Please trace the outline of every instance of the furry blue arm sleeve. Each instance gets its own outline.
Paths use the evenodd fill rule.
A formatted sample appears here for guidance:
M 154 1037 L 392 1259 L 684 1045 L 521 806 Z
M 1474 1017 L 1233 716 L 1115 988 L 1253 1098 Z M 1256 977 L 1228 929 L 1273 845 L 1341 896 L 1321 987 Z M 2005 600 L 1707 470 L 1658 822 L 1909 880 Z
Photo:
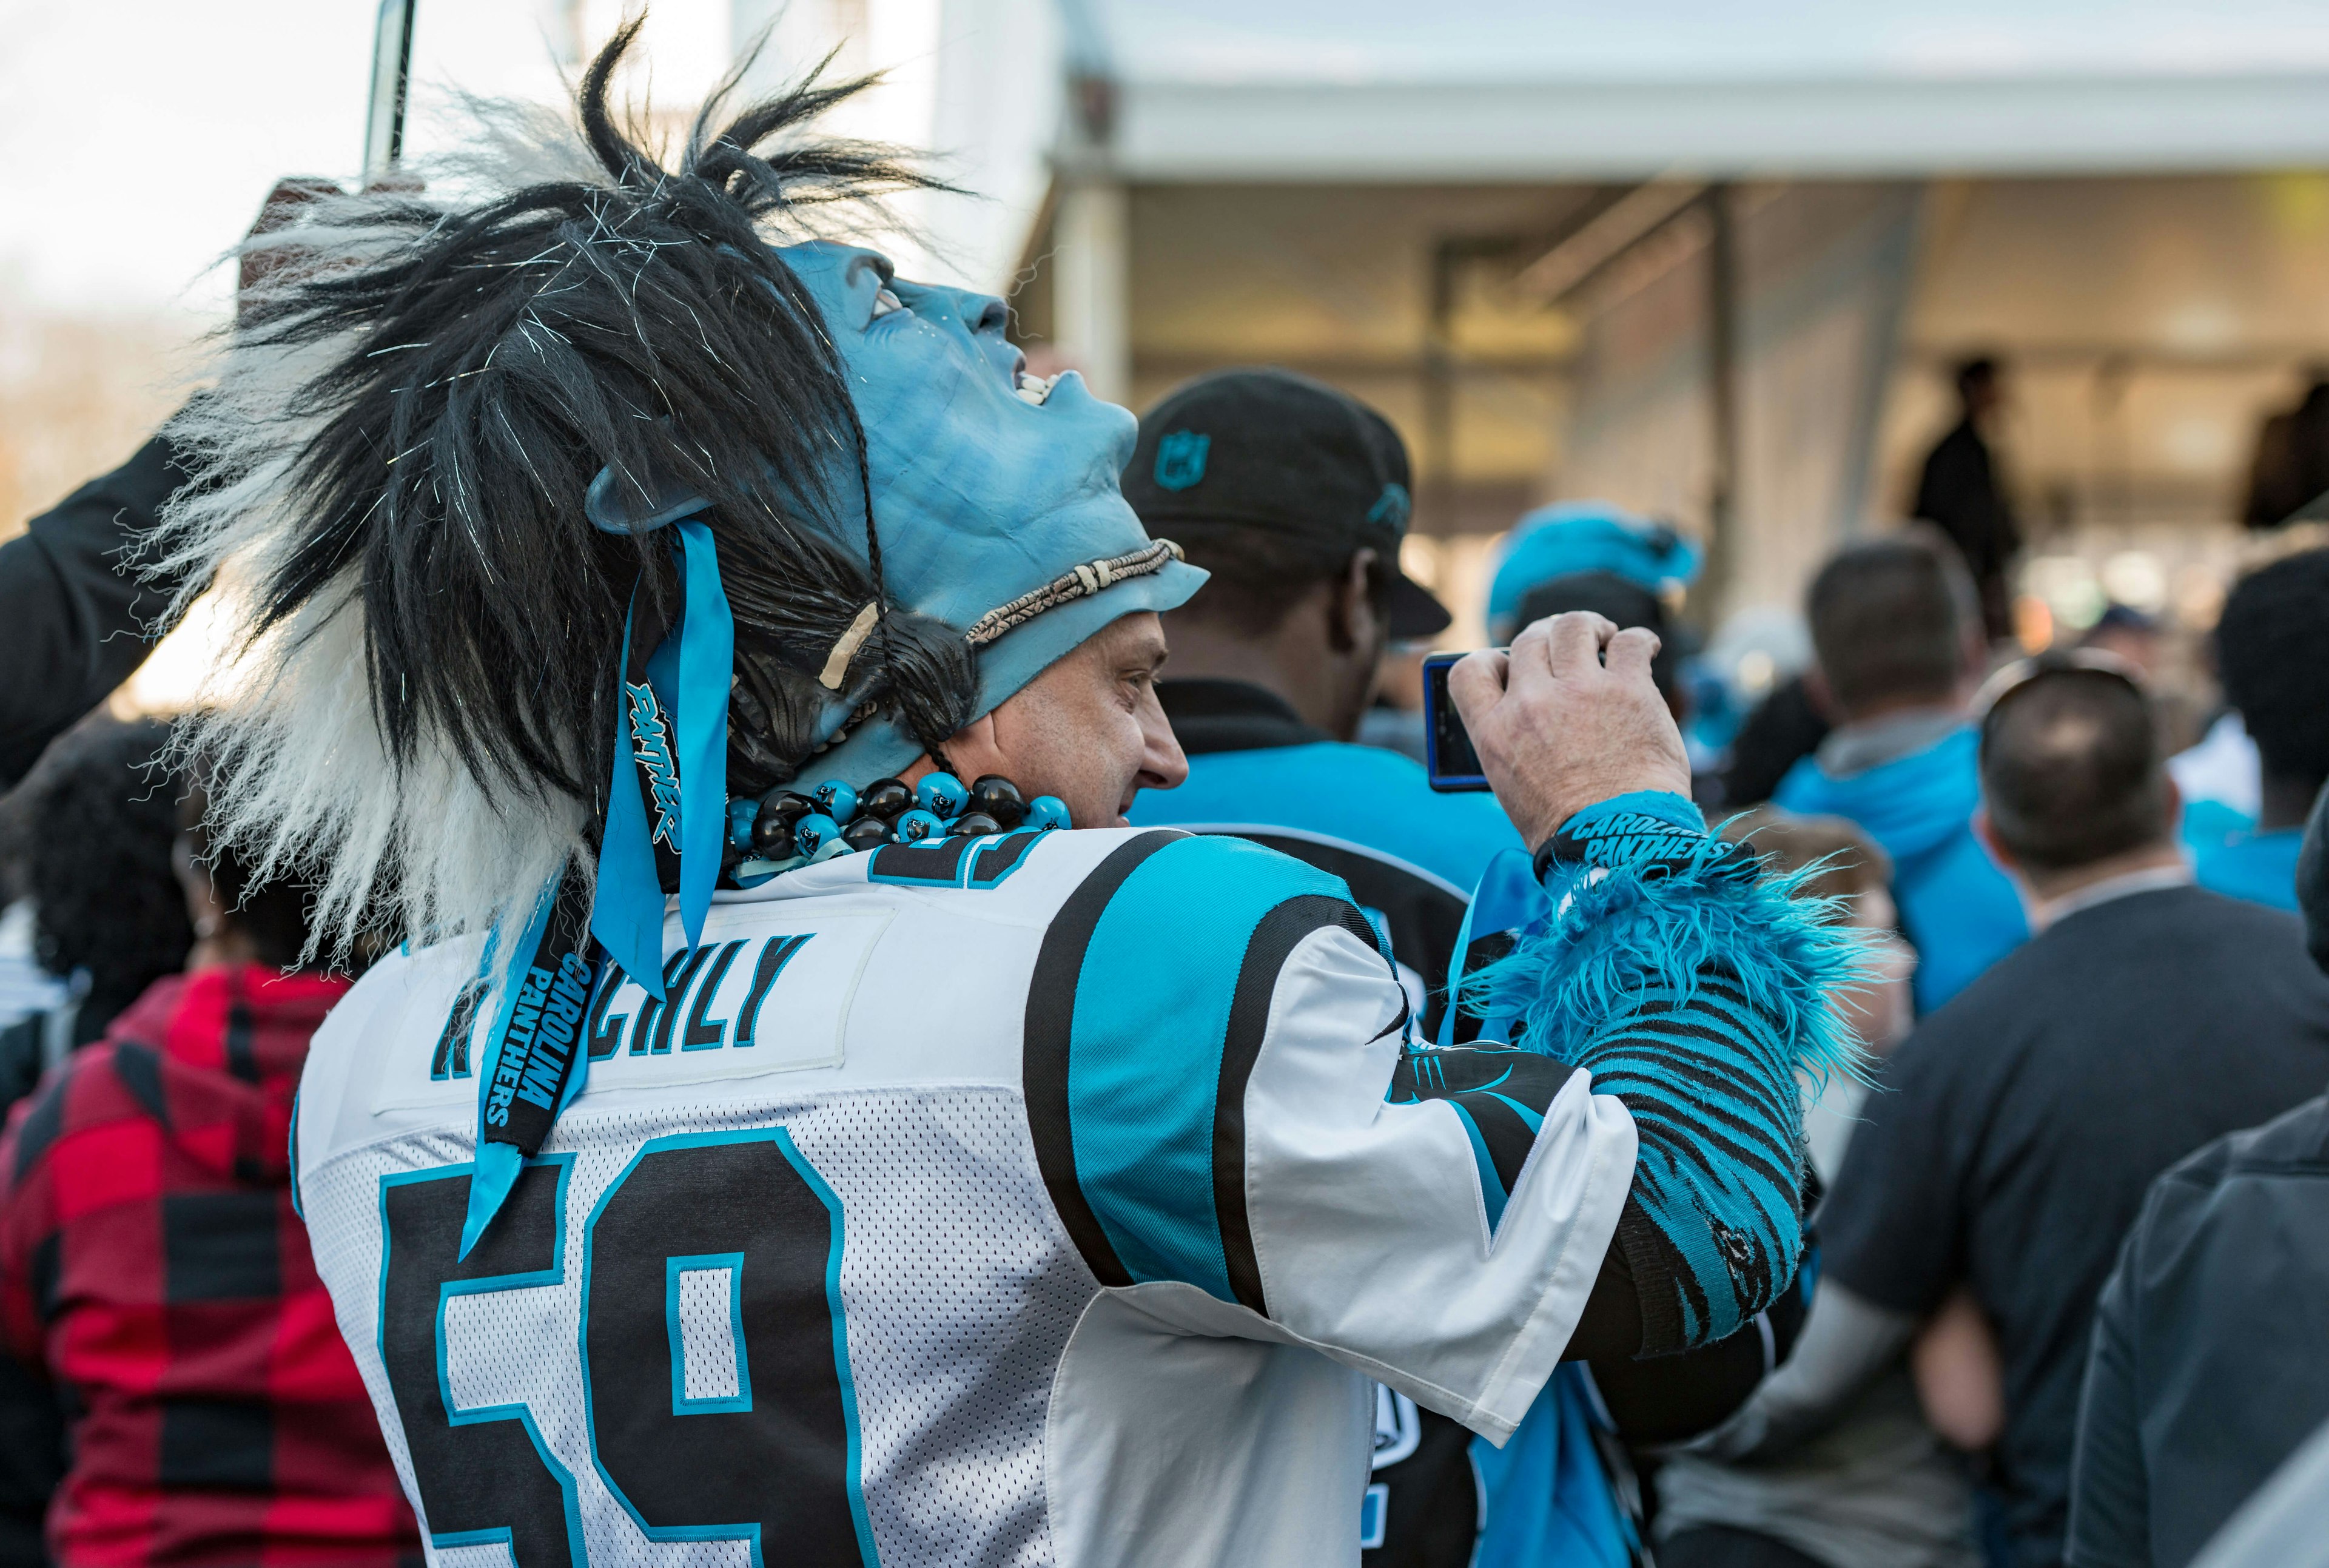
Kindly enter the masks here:
M 1589 1071 L 1594 1091 L 1621 1099 L 1636 1124 L 1640 1152 L 1617 1237 L 1642 1304 L 1644 1355 L 1673 1352 L 1720 1340 L 1747 1323 L 1792 1281 L 1801 1249 L 1801 1112 L 1796 1071 L 1859 1072 L 1859 1049 L 1829 1006 L 1828 993 L 1857 978 L 1858 944 L 1825 901 L 1795 895 L 1806 873 L 1765 876 L 1751 854 L 1709 836 L 1694 806 L 1671 794 L 1633 794 L 1601 803 L 1569 820 L 1551 845 L 1545 885 L 1555 909 L 1506 956 L 1466 982 L 1466 1005 L 1512 1019 L 1521 1043 Z

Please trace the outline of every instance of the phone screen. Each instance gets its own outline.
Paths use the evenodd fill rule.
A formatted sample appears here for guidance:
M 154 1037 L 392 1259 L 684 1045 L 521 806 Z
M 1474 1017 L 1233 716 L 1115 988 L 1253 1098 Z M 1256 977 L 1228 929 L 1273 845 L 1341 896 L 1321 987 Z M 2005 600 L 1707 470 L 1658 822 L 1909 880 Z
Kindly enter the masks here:
M 1489 789 L 1470 735 L 1447 690 L 1448 671 L 1465 654 L 1437 654 L 1427 656 L 1423 663 L 1425 732 L 1429 786 L 1442 792 L 1483 791 Z

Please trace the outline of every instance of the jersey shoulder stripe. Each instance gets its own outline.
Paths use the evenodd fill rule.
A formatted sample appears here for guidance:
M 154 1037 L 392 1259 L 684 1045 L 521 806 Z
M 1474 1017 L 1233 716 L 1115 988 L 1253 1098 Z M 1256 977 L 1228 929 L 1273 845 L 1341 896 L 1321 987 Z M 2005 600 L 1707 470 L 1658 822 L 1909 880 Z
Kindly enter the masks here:
M 1195 1285 L 1220 1299 L 1267 1311 L 1244 1200 L 1245 1084 L 1263 1044 L 1274 987 L 1289 955 L 1313 931 L 1334 926 L 1375 951 L 1376 935 L 1337 878 L 1238 839 L 1144 833 L 1116 848 L 1060 906 L 1040 949 L 1027 1000 L 1023 1082 L 1039 1166 L 1065 1225 L 1097 1279 L 1112 1287 L 1168 1279 Z

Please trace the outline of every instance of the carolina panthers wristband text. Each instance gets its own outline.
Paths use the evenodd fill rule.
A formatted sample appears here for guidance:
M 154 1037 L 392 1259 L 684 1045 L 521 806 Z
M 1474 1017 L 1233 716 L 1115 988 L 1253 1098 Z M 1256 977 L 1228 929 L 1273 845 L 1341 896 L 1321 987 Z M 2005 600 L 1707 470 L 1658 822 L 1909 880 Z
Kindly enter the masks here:
M 1693 802 L 1668 791 L 1632 791 L 1600 801 L 1573 815 L 1534 853 L 1531 864 L 1541 883 L 1559 872 L 1686 864 L 1702 856 L 1708 841 L 1704 817 Z

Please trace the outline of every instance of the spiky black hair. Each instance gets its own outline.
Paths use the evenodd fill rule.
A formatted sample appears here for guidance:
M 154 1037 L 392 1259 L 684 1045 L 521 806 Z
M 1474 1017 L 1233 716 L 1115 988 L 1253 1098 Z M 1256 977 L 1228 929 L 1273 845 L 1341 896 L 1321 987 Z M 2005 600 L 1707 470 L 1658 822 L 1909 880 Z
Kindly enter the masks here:
M 751 667 L 752 717 L 797 730 L 803 713 L 785 675 L 814 668 L 876 587 L 848 556 L 785 516 L 784 503 L 829 516 L 836 454 L 863 483 L 863 436 L 815 304 L 763 235 L 796 208 L 929 183 L 882 148 L 825 139 L 756 153 L 867 84 L 807 85 L 750 108 L 714 133 L 718 98 L 699 117 L 681 168 L 667 172 L 618 126 L 607 99 L 609 80 L 641 24 L 634 20 L 592 61 L 579 91 L 580 127 L 612 184 L 542 182 L 459 215 L 413 203 L 381 215 L 410 224 L 412 244 L 384 264 L 345 273 L 309 272 L 264 338 L 288 346 L 344 337 L 352 348 L 307 388 L 334 415 L 301 457 L 293 479 L 314 528 L 262 586 L 259 630 L 273 626 L 356 568 L 370 641 L 371 695 L 395 758 L 408 760 L 424 723 L 440 726 L 485 788 L 537 779 L 580 794 L 603 776 L 622 618 L 634 578 L 667 600 L 677 591 L 665 542 L 601 534 L 582 523 L 582 491 L 603 467 L 623 477 L 668 475 L 712 500 Z M 747 772 L 781 772 L 797 734 L 765 735 L 738 725 Z M 578 732 L 597 748 L 575 756 Z
M 835 640 L 870 601 L 881 618 L 843 695 L 862 713 L 887 706 L 925 743 L 938 743 L 967 719 L 976 680 L 960 630 L 886 605 L 859 420 L 817 307 L 771 242 L 816 237 L 815 210 L 937 184 L 889 148 L 811 135 L 813 120 L 872 81 L 807 81 L 720 121 L 737 80 L 726 81 L 697 117 L 677 168 L 665 169 L 609 104 L 609 81 L 641 25 L 631 22 L 591 63 L 576 95 L 580 146 L 531 149 L 537 174 L 471 207 L 394 193 L 318 203 L 307 222 L 251 242 L 283 256 L 227 348 L 219 387 L 181 427 L 203 474 L 168 524 L 174 559 L 212 565 L 248 547 L 257 555 L 244 626 L 261 689 L 195 739 L 220 759 L 224 834 L 266 858 L 335 860 L 322 900 L 353 933 L 356 905 L 377 885 L 395 888 L 413 933 L 473 927 L 552 856 L 547 841 L 476 872 L 452 867 L 413 815 L 483 807 L 506 836 L 547 813 L 561 855 L 587 864 L 612 762 L 619 651 L 634 586 L 677 616 L 679 588 L 665 534 L 607 534 L 585 517 L 584 492 L 603 468 L 636 496 L 672 482 L 705 497 L 736 628 L 730 791 L 742 795 L 788 780 L 812 750 L 831 696 L 815 680 Z M 863 510 L 866 561 L 838 546 L 833 520 Z M 350 776 L 349 747 L 376 753 L 394 785 Z M 340 704 L 367 706 L 370 736 L 328 708 L 335 682 Z M 541 178 L 543 154 L 568 165 Z

